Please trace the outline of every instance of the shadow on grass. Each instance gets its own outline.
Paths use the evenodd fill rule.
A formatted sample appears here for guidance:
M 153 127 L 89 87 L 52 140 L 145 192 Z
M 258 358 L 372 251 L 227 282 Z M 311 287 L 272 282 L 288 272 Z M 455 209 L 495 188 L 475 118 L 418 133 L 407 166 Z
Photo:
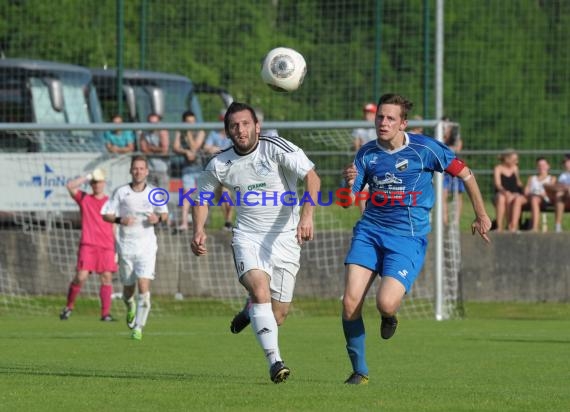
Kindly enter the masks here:
M 72 371 L 64 370 L 44 369 L 36 367 L 18 366 L 0 366 L 0 374 L 17 375 L 42 376 L 71 377 L 69 378 L 100 378 L 123 379 L 156 380 L 187 381 L 206 378 L 217 379 L 221 378 L 219 374 L 206 375 L 202 374 L 178 373 L 147 373 L 138 371 L 136 372 L 122 372 L 118 371 L 114 372 L 95 370 Z M 237 381 L 241 381 L 243 377 L 233 376 L 224 376 L 223 379 L 234 379 Z

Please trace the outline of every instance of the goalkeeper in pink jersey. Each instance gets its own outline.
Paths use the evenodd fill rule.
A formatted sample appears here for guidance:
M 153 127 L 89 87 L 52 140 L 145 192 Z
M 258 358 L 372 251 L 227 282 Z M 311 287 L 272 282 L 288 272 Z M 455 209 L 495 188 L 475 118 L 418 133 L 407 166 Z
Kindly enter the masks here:
M 101 216 L 100 211 L 109 198 L 104 192 L 105 184 L 104 172 L 97 168 L 93 173 L 86 176 L 82 176 L 68 182 L 67 188 L 72 198 L 76 201 L 80 208 L 82 229 L 78 253 L 77 268 L 76 274 L 69 285 L 66 305 L 60 314 L 60 320 L 67 320 L 73 311 L 76 299 L 82 287 L 90 273 L 98 273 L 100 278 L 101 321 L 112 321 L 113 319 L 110 313 L 112 293 L 112 274 L 117 271 L 117 265 L 115 259 L 115 242 L 113 228 L 113 224 L 104 221 Z M 88 180 L 93 194 L 89 194 L 79 188 Z

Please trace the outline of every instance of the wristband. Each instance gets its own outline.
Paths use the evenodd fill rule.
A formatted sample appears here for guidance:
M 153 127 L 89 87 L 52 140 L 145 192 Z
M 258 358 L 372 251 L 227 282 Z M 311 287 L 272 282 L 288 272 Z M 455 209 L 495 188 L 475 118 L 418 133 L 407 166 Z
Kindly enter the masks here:
M 114 223 L 119 224 L 121 224 L 121 219 L 123 218 L 119 217 L 116 217 L 114 221 Z

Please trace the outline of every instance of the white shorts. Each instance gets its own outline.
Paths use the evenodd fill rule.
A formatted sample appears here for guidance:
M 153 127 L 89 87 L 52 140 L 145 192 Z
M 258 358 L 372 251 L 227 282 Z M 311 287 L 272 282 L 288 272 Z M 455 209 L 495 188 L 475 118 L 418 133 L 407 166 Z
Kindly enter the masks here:
M 119 267 L 120 279 L 123 285 L 128 286 L 136 285 L 137 279 L 142 278 L 153 280 L 155 279 L 155 273 L 156 255 L 157 247 L 152 250 L 142 251 L 136 254 L 119 255 Z
M 300 252 L 301 248 L 296 239 L 296 230 L 281 234 L 263 234 L 247 233 L 234 229 L 232 241 L 232 245 L 236 269 L 239 279 L 251 269 L 261 269 L 270 276 L 270 289 L 272 299 L 282 302 L 287 303 L 292 302 L 297 272 L 300 265 Z

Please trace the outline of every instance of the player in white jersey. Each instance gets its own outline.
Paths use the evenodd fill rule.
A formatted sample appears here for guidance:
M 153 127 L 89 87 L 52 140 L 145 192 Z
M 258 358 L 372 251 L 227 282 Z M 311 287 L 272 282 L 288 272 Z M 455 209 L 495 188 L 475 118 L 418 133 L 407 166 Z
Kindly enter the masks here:
M 198 180 L 198 188 L 191 198 L 197 203 L 193 208 L 194 235 L 191 247 L 194 254 L 198 256 L 207 254 L 206 242 L 207 236 L 204 228 L 208 212 L 208 202 L 200 202 L 200 198 L 211 197 L 217 186 L 222 185 L 232 191 L 237 215 L 232 242 L 236 268 L 239 280 L 249 293 L 251 301 L 246 310 L 247 324 L 251 319 L 252 329 L 267 358 L 271 380 L 276 383 L 284 381 L 291 373 L 281 358 L 278 343 L 278 327 L 286 318 L 293 294 L 300 258 L 300 246 L 304 241 L 313 239 L 313 218 L 314 204 L 305 203 L 301 209 L 290 200 L 296 195 L 296 184 L 299 179 L 304 180 L 306 193 L 315 199 L 320 188 L 320 179 L 314 169 L 314 165 L 300 148 L 280 137 L 260 137 L 260 125 L 253 108 L 246 104 L 234 102 L 227 110 L 224 120 L 225 130 L 233 142 L 233 146 L 221 152 L 210 160 Z
M 112 222 L 119 224 L 117 244 L 119 256 L 119 269 L 121 281 L 123 285 L 123 299 L 127 307 L 127 325 L 133 330 L 131 336 L 135 340 L 142 340 L 142 329 L 146 323 L 151 306 L 150 297 L 150 284 L 154 277 L 157 247 L 157 241 L 154 226 L 168 219 L 168 210 L 166 204 L 162 206 L 152 205 L 150 197 L 154 187 L 147 183 L 147 178 L 149 173 L 148 162 L 145 156 L 136 156 L 132 158 L 130 171 L 132 178 L 132 182 L 116 189 L 107 203 L 103 206 L 101 213 L 105 221 Z M 134 294 L 137 287 L 139 295 L 135 306 Z

